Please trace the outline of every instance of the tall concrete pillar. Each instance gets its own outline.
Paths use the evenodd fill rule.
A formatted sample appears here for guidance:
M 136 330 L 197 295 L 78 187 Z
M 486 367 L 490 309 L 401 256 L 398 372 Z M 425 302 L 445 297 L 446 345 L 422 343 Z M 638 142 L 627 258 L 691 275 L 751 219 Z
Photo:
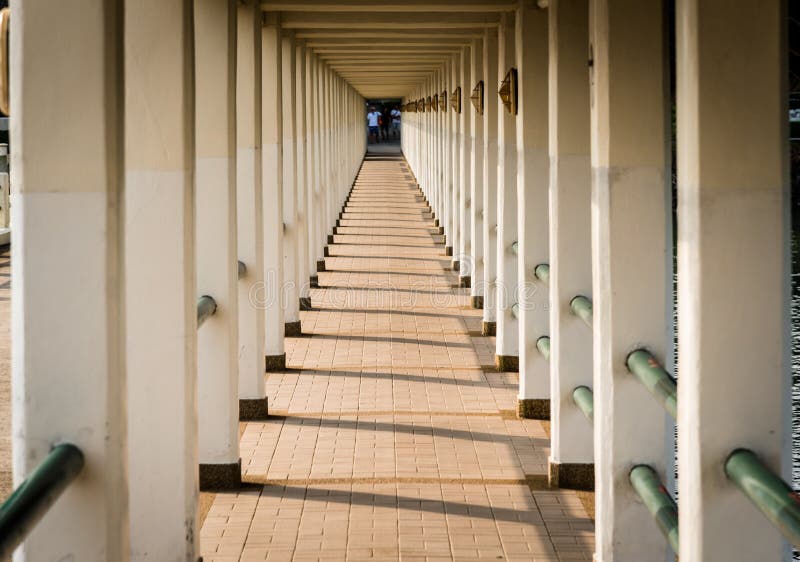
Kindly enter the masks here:
M 283 254 L 283 157 L 282 44 L 280 23 L 276 14 L 266 14 L 262 34 L 262 182 L 264 237 L 264 285 L 262 290 L 253 293 L 264 310 L 265 334 L 265 367 L 267 371 L 284 370 L 286 363 L 284 340 L 284 312 L 282 304 L 282 290 L 284 277 Z
M 457 256 L 454 264 L 459 272 L 459 286 L 464 287 L 470 287 L 473 267 L 469 252 L 471 252 L 471 232 L 470 209 L 472 205 L 471 198 L 471 121 L 467 116 L 466 107 L 462 106 L 459 112 L 451 108 L 454 117 L 458 122 L 459 135 L 457 149 L 459 153 L 459 178 L 458 187 L 459 235 Z M 450 96 L 460 88 L 462 93 L 468 89 L 471 81 L 471 51 L 469 47 L 461 48 L 458 79 L 451 84 Z M 450 102 L 445 100 L 449 107 Z
M 78 11 L 70 4 L 38 0 L 12 1 L 10 81 L 13 204 L 11 208 L 15 245 L 12 255 L 13 342 L 12 389 L 13 415 L 13 469 L 16 486 L 48 456 L 54 444 L 74 443 L 86 458 L 83 470 L 37 525 L 17 552 L 16 560 L 57 560 L 69 557 L 86 561 L 129 560 L 126 452 L 126 378 L 124 340 L 122 192 L 124 166 L 123 149 L 123 53 L 122 2 L 86 0 Z M 78 61 L 81 72 L 63 72 Z
M 570 303 L 577 296 L 592 297 L 590 119 L 589 86 L 586 59 L 588 40 L 588 0 L 554 0 L 549 3 L 549 142 L 550 176 L 549 198 L 550 254 L 549 294 L 552 305 L 550 313 L 551 455 L 549 461 L 550 485 L 591 490 L 594 485 L 593 456 L 593 427 L 572 400 L 573 390 L 580 385 L 592 387 L 592 329 L 571 312 Z M 540 282 L 536 285 L 537 292 L 547 295 L 547 285 Z
M 515 13 L 515 55 L 518 74 L 518 120 L 516 132 L 517 148 L 517 191 L 516 220 L 518 231 L 516 300 L 518 304 L 519 375 L 518 416 L 525 418 L 549 419 L 550 395 L 550 364 L 537 349 L 537 339 L 549 334 L 550 308 L 547 287 L 537 282 L 534 272 L 536 265 L 548 262 L 548 195 L 549 173 L 548 134 L 548 11 L 530 3 L 522 3 Z
M 792 559 L 778 531 L 725 476 L 724 463 L 732 451 L 739 448 L 751 449 L 769 468 L 791 484 L 791 412 L 790 245 L 789 188 L 787 178 L 786 4 L 778 1 L 758 3 L 713 3 L 684 0 L 677 2 L 678 291 L 679 333 L 678 436 L 681 560 L 728 561 Z
M 126 335 L 129 452 L 130 554 L 132 560 L 186 560 L 198 557 L 197 498 L 198 481 L 196 336 L 196 293 L 194 235 L 194 93 L 192 0 L 169 1 L 147 0 L 125 4 L 125 191 L 124 200 Z
M 197 288 L 198 296 L 209 295 L 216 301 L 216 311 L 197 332 L 198 354 L 199 452 L 201 489 L 239 486 L 240 468 L 238 433 L 238 271 L 236 197 L 236 0 L 194 0 L 196 89 L 195 94 L 196 165 L 195 172 L 196 198 L 196 232 Z
M 248 1 L 237 5 L 236 129 L 237 133 L 237 166 L 236 171 L 238 259 L 244 263 L 247 272 L 238 282 L 239 340 L 238 348 L 239 366 L 239 417 L 244 420 L 263 419 L 267 414 L 267 399 L 265 395 L 265 326 L 264 307 L 252 295 L 264 287 L 264 234 L 262 178 L 261 123 L 262 93 L 261 89 L 262 53 L 261 37 L 262 19 L 260 4 L 255 0 Z
M 307 118 L 305 102 L 307 86 L 306 79 L 306 50 L 303 40 L 298 40 L 295 45 L 296 121 L 296 200 L 297 230 L 296 259 L 298 291 L 299 298 L 298 305 L 299 309 L 310 309 L 311 305 L 309 292 L 308 241 L 307 191 L 308 183 L 306 142 L 307 134 L 306 128 Z
M 669 367 L 672 352 L 670 176 L 666 96 L 663 5 L 660 1 L 640 2 L 633 0 L 592 0 L 590 21 L 591 91 L 592 205 L 592 232 L 594 319 L 594 400 L 596 495 L 596 555 L 599 561 L 634 561 L 664 559 L 668 546 L 656 524 L 630 484 L 629 473 L 635 464 L 649 464 L 664 478 L 667 466 L 666 441 L 669 425 L 666 414 L 637 379 L 626 370 L 627 354 L 643 346 Z
M 286 336 L 293 337 L 299 336 L 301 332 L 299 313 L 299 276 L 298 248 L 300 243 L 298 217 L 298 167 L 297 134 L 296 63 L 295 40 L 293 33 L 285 30 L 282 36 L 282 94 L 283 106 L 282 110 L 283 130 L 282 164 L 283 170 L 283 240 L 284 274 L 282 292 Z
M 486 83 L 483 71 L 483 39 L 476 39 L 472 41 L 470 52 L 470 80 L 462 85 L 462 111 L 468 115 L 470 135 L 469 140 L 470 162 L 470 190 L 468 196 L 471 202 L 469 207 L 471 239 L 469 255 L 472 266 L 470 284 L 471 307 L 478 309 L 483 307 L 484 285 L 484 198 L 483 194 L 484 186 L 484 119 L 478 109 L 474 108 L 470 99 L 473 90 L 479 82 L 483 82 L 484 89 Z
M 451 210 L 451 230 L 449 234 L 448 245 L 451 249 L 450 254 L 454 256 L 452 262 L 453 269 L 458 272 L 460 268 L 459 259 L 456 253 L 460 246 L 461 235 L 460 228 L 460 207 L 462 202 L 460 196 L 461 171 L 460 146 L 461 133 L 460 124 L 457 113 L 451 111 L 446 107 L 447 113 L 443 116 L 446 118 L 448 134 L 445 148 L 448 156 L 450 176 L 448 185 Z M 458 81 L 460 76 L 460 54 L 454 54 L 451 58 L 450 71 L 445 80 L 442 90 L 446 90 L 448 94 Z
M 507 109 L 501 102 L 498 107 L 497 136 L 498 140 L 497 177 L 497 283 L 497 319 L 496 366 L 499 371 L 519 371 L 519 323 L 511 310 L 517 299 L 518 275 L 518 260 L 511 246 L 518 241 L 517 212 L 517 140 L 516 135 L 517 109 Z M 516 69 L 515 42 L 515 18 L 513 13 L 501 14 L 501 22 L 498 29 L 498 62 L 496 83 L 498 89 L 508 72 Z
M 306 266 L 308 277 L 303 279 L 303 283 L 309 283 L 309 287 L 315 287 L 318 283 L 316 269 L 317 260 L 322 259 L 322 246 L 318 239 L 319 224 L 317 195 L 318 191 L 318 171 L 319 159 L 318 155 L 317 122 L 318 112 L 316 108 L 317 82 L 316 76 L 317 66 L 317 59 L 311 48 L 306 50 L 306 83 L 307 91 L 304 110 L 306 115 L 307 153 L 306 163 L 307 167 L 306 203 L 307 231 L 307 239 Z
M 483 125 L 484 135 L 483 198 L 484 222 L 483 226 L 484 274 L 483 321 L 482 332 L 484 336 L 494 336 L 496 332 L 497 304 L 497 229 L 498 223 L 497 208 L 498 122 L 498 112 L 501 108 L 496 94 L 498 69 L 498 32 L 496 28 L 486 28 L 483 40 L 483 74 L 485 78 L 485 85 Z

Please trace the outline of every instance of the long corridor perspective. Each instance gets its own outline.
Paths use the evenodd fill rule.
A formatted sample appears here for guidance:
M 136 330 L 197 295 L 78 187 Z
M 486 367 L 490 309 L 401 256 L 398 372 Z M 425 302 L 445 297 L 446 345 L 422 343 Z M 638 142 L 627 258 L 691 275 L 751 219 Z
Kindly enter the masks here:
M 270 396 L 270 420 L 241 424 L 242 480 L 255 485 L 245 490 L 217 493 L 201 531 L 201 551 L 205 562 L 244 560 L 591 560 L 594 550 L 593 525 L 576 491 L 547 489 L 548 438 L 544 421 L 516 418 L 517 374 L 494 371 L 494 337 L 481 337 L 481 311 L 470 308 L 468 289 L 461 289 L 423 196 L 405 160 L 398 154 L 368 153 L 340 218 L 317 289 L 311 290 L 312 310 L 301 313 L 303 337 L 287 338 L 287 370 L 268 374 L 266 395 Z

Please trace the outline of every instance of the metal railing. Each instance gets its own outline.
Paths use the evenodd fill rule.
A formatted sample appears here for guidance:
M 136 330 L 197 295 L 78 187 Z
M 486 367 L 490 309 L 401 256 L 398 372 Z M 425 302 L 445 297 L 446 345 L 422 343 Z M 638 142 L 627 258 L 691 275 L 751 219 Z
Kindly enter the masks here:
M 586 296 L 579 295 L 570 300 L 570 307 L 572 312 L 582 320 L 591 328 L 593 327 L 593 315 L 592 302 Z
M 593 391 L 587 387 L 582 385 L 575 388 L 572 393 L 573 402 L 574 402 L 586 417 L 589 420 L 593 422 L 593 412 L 594 408 L 593 399 Z
M 732 452 L 727 459 L 724 466 L 725 474 L 795 547 L 800 547 L 800 496 L 781 478 L 775 474 L 765 465 L 761 461 L 755 453 L 747 449 L 737 449 Z
M 626 366 L 639 380 L 675 420 L 677 417 L 677 383 L 658 362 L 648 350 L 638 349 L 629 354 L 626 360 Z
M 534 272 L 537 278 L 541 281 L 545 283 L 549 283 L 549 277 L 550 269 L 549 264 L 539 264 L 534 268 Z
M 646 465 L 637 465 L 630 472 L 629 479 L 632 486 L 654 519 L 675 553 L 679 553 L 678 509 L 676 503 L 663 485 L 654 469 Z
M 549 360 L 550 356 L 550 340 L 549 336 L 541 336 L 536 342 L 537 348 L 542 355 L 545 359 Z
M 241 279 L 246 276 L 247 271 L 247 267 L 245 263 L 240 260 L 237 262 L 238 270 L 238 279 L 242 280 Z
M 16 549 L 65 490 L 75 479 L 83 468 L 85 463 L 84 456 L 79 448 L 71 444 L 61 444 L 54 447 L 47 456 L 31 473 L 0 507 L 0 559 L 8 560 Z
M 519 319 L 519 305 L 518 303 L 514 303 L 511 308 L 511 312 L 512 316 L 516 319 Z
M 198 330 L 208 318 L 216 313 L 217 307 L 216 301 L 212 297 L 205 295 L 199 298 L 197 302 L 197 325 Z

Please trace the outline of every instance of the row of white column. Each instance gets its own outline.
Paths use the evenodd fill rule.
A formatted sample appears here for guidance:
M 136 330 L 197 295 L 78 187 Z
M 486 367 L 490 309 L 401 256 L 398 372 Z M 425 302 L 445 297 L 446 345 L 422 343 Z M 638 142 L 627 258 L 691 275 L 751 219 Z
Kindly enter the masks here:
M 211 0 L 85 0 L 79 8 L 40 0 L 13 0 L 11 77 L 13 222 L 13 438 L 14 478 L 18 485 L 60 441 L 75 443 L 86 456 L 86 468 L 17 551 L 18 560 L 196 560 L 198 556 L 198 486 L 223 487 L 240 483 L 238 420 L 266 415 L 264 369 L 285 367 L 284 335 L 299 332 L 299 307 L 309 303 L 309 288 L 329 234 L 365 152 L 362 98 L 298 39 L 281 29 L 277 16 L 262 14 L 259 1 Z M 195 302 L 203 294 L 214 298 L 217 310 L 198 331 Z M 246 273 L 239 278 L 238 261 L 245 263 Z
M 779 559 L 789 551 L 776 530 L 725 477 L 723 463 L 736 447 L 748 447 L 790 482 L 790 435 L 788 205 L 784 6 L 779 0 L 762 3 L 679 0 L 676 7 L 677 131 L 677 237 L 673 233 L 669 37 L 666 3 L 606 0 L 549 0 L 546 10 L 526 2 L 465 47 L 405 100 L 412 103 L 460 87 L 464 98 L 461 114 L 429 107 L 404 114 L 403 149 L 440 223 L 475 308 L 483 308 L 484 335 L 496 335 L 496 368 L 519 371 L 519 416 L 551 419 L 550 483 L 557 486 L 596 489 L 597 560 L 662 560 L 670 555 L 666 541 L 629 483 L 628 472 L 639 463 L 655 467 L 664 482 L 673 482 L 674 423 L 625 366 L 629 352 L 646 347 L 670 372 L 674 371 L 673 290 L 678 300 L 680 367 L 677 458 L 680 471 L 680 558 L 688 561 Z M 511 68 L 518 72 L 517 113 L 506 111 L 495 93 Z M 594 389 L 594 426 L 573 402 L 572 392 L 580 384 Z M 594 300 L 592 329 L 571 312 L 570 302 L 578 295 Z M 482 86 L 485 98 L 477 110 L 466 103 L 471 91 Z M 679 282 L 673 287 L 673 243 L 677 244 Z M 549 338 L 549 356 L 536 349 L 541 337 Z

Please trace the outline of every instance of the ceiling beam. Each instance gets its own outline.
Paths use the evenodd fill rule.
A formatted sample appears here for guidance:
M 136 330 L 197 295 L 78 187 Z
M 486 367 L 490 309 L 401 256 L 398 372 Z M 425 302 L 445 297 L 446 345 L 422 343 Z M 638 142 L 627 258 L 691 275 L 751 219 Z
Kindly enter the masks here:
M 515 10 L 517 0 L 400 0 L 396 2 L 377 2 L 373 0 L 347 0 L 336 2 L 329 0 L 266 0 L 261 3 L 263 11 L 304 12 L 387 12 L 403 13 L 436 12 L 501 12 Z
M 283 12 L 280 19 L 282 29 L 324 30 L 329 29 L 373 29 L 377 31 L 398 30 L 450 29 L 454 30 L 493 27 L 499 25 L 499 15 L 495 13 L 453 13 L 449 12 L 433 13 L 408 13 L 400 17 L 390 13 L 355 12 L 351 13 L 333 12 L 317 12 L 307 13 Z

